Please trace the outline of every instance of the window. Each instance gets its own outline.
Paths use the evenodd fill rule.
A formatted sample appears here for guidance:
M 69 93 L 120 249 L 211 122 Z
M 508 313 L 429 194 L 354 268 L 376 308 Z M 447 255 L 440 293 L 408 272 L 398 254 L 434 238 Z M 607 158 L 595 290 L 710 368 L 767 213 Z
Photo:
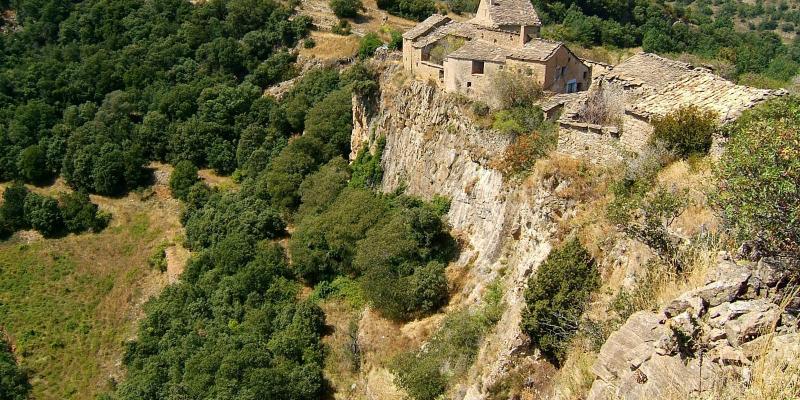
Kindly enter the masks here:
M 471 83 L 469 80 L 466 84 L 466 87 L 469 87 L 467 88 L 471 87 Z
M 472 63 L 472 69 L 471 67 L 472 74 L 483 74 L 484 72 L 484 62 L 482 61 L 473 60 Z
M 439 78 L 440 80 L 444 80 L 444 70 L 439 70 Z
M 584 80 L 587 79 L 588 71 L 584 71 L 583 74 L 583 78 Z
M 556 70 L 556 79 L 559 79 L 565 76 L 566 74 L 567 67 L 565 66 L 561 67 L 557 67 Z
M 573 80 L 568 81 L 565 88 L 565 92 L 568 93 L 572 93 L 576 92 L 578 88 L 576 80 L 573 79 Z

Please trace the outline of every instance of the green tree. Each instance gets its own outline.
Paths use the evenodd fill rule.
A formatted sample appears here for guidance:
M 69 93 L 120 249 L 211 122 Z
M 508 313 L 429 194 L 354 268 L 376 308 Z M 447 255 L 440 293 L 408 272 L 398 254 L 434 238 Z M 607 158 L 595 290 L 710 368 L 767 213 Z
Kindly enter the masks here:
M 356 17 L 358 13 L 363 7 L 361 0 L 330 0 L 329 5 L 333 11 L 336 16 L 340 18 L 352 18 Z
M 363 60 L 368 58 L 374 55 L 375 51 L 384 44 L 383 42 L 377 34 L 373 32 L 369 32 L 360 41 L 358 52 L 359 58 Z
M 0 400 L 27 400 L 31 387 L 28 381 L 27 373 L 18 366 L 12 353 L 11 348 L 4 338 L 0 338 Z
M 25 199 L 24 206 L 25 215 L 32 228 L 38 231 L 45 237 L 51 237 L 62 232 L 64 227 L 62 214 L 55 199 L 34 193 L 29 193 Z
M 353 129 L 352 120 L 352 96 L 349 90 L 339 89 L 327 95 L 324 99 L 313 106 L 306 116 L 305 124 L 306 130 L 305 134 L 311 137 L 319 139 L 326 147 L 326 158 L 332 158 L 336 156 L 349 156 L 350 150 L 350 137 Z
M 71 193 L 62 193 L 59 198 L 60 208 L 65 227 L 69 232 L 76 233 L 83 232 L 91 229 L 96 232 L 104 229 L 108 222 L 110 215 L 106 214 L 98 213 L 98 206 L 90 201 L 89 195 L 84 192 L 73 192 Z
M 192 186 L 199 182 L 198 169 L 191 161 L 183 160 L 176 164 L 170 177 L 169 183 L 171 192 L 174 197 L 181 200 L 186 200 L 187 197 Z
M 525 295 L 526 306 L 522 316 L 521 327 L 530 337 L 533 343 L 548 359 L 557 364 L 562 361 L 570 340 L 578 329 L 581 316 L 592 293 L 599 285 L 599 275 L 591 256 L 575 237 L 556 249 L 554 249 L 529 280 Z
M 47 158 L 46 151 L 38 145 L 31 145 L 23 150 L 19 155 L 17 163 L 17 169 L 19 174 L 25 181 L 33 183 L 42 183 L 48 180 L 53 174 L 47 169 Z
M 730 139 L 714 174 L 719 183 L 714 202 L 740 240 L 753 240 L 765 245 L 763 251 L 789 255 L 800 252 L 800 161 L 800 131 L 797 127 L 800 122 L 800 101 L 794 97 L 786 99 L 772 101 L 744 115 L 728 130 Z
M 4 190 L 3 195 L 3 202 L 0 208 L 0 213 L 7 224 L 14 231 L 26 228 L 30 226 L 24 210 L 25 201 L 30 192 L 23 184 L 16 182 Z

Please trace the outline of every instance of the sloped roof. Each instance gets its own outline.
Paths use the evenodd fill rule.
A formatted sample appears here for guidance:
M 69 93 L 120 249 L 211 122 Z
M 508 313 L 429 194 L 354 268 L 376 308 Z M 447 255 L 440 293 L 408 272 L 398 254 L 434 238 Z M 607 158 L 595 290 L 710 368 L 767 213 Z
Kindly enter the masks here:
M 487 2 L 488 11 L 494 27 L 499 27 L 505 25 L 515 25 L 540 26 L 541 22 L 530 0 L 481 0 Z
M 770 98 L 785 95 L 786 90 L 771 90 L 754 88 L 736 84 L 713 73 L 708 69 L 695 67 L 689 64 L 667 59 L 650 53 L 640 53 L 623 62 L 612 69 L 601 74 L 598 79 L 632 89 L 628 98 L 627 110 L 646 116 L 663 116 L 683 106 L 694 105 L 717 113 L 722 123 L 734 120 L 746 110 Z
M 448 58 L 472 60 L 500 62 L 505 61 L 508 51 L 508 50 L 489 43 L 482 40 L 471 40 L 458 49 L 447 56 Z
M 418 37 L 427 33 L 437 27 L 438 25 L 449 22 L 451 18 L 438 14 L 434 14 L 429 17 L 404 33 L 403 32 L 402 38 L 412 40 L 419 38 Z
M 477 39 L 468 42 L 463 46 L 447 56 L 457 59 L 469 59 L 500 62 L 505 61 L 506 57 L 526 61 L 545 61 L 551 57 L 559 47 L 563 45 L 562 43 L 539 39 L 533 40 L 521 48 L 511 48 L 501 47 L 496 44 L 491 43 Z
M 412 43 L 413 47 L 421 48 L 431 44 L 449 35 L 470 39 L 476 36 L 477 27 L 475 25 L 468 23 L 463 23 L 450 21 L 444 25 L 437 27 L 423 37 Z
M 530 41 L 520 48 L 508 49 L 508 57 L 511 58 L 527 61 L 545 61 L 555 54 L 556 50 L 562 46 L 563 43 L 537 38 Z

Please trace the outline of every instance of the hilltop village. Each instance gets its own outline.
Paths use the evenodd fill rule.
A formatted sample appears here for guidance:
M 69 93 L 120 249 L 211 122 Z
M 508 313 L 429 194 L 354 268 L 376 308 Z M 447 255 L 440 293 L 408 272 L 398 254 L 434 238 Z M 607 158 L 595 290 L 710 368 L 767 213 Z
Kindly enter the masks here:
M 447 92 L 463 94 L 475 100 L 497 106 L 497 100 L 493 94 L 494 76 L 505 71 L 526 76 L 549 94 L 540 102 L 548 118 L 557 118 L 560 129 L 559 150 L 595 161 L 621 161 L 625 152 L 638 152 L 643 149 L 653 131 L 652 120 L 684 107 L 693 106 L 715 113 L 722 125 L 731 122 L 745 111 L 769 99 L 788 94 L 785 90 L 760 89 L 739 85 L 714 74 L 710 69 L 672 60 L 650 53 L 637 54 L 615 66 L 579 58 L 564 43 L 539 38 L 541 23 L 535 9 L 528 0 L 481 0 L 475 17 L 463 22 L 457 22 L 446 16 L 435 14 L 403 33 L 403 67 L 415 77 L 432 82 Z M 586 118 L 581 111 L 587 104 L 601 100 L 617 103 L 619 114 L 615 121 Z

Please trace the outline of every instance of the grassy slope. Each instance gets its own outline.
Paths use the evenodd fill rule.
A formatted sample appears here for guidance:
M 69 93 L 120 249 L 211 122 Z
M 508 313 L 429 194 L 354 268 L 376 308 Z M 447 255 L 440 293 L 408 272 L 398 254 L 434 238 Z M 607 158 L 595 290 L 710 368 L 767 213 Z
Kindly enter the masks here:
M 12 337 L 23 365 L 32 371 L 33 396 L 37 399 L 90 399 L 109 388 L 113 380 L 123 376 L 120 364 L 124 341 L 133 335 L 143 302 L 162 288 L 174 274 L 155 271 L 148 266 L 147 259 L 162 241 L 172 241 L 181 235 L 177 202 L 169 198 L 163 183 L 157 183 L 148 197 L 134 194 L 118 199 L 93 197 L 93 201 L 114 214 L 110 227 L 98 234 L 71 235 L 63 238 L 46 240 L 31 232 L 18 233 L 8 241 L 0 243 L 0 324 Z M 65 188 L 60 182 L 51 187 L 35 190 L 51 193 Z M 186 251 L 172 251 L 184 260 Z

